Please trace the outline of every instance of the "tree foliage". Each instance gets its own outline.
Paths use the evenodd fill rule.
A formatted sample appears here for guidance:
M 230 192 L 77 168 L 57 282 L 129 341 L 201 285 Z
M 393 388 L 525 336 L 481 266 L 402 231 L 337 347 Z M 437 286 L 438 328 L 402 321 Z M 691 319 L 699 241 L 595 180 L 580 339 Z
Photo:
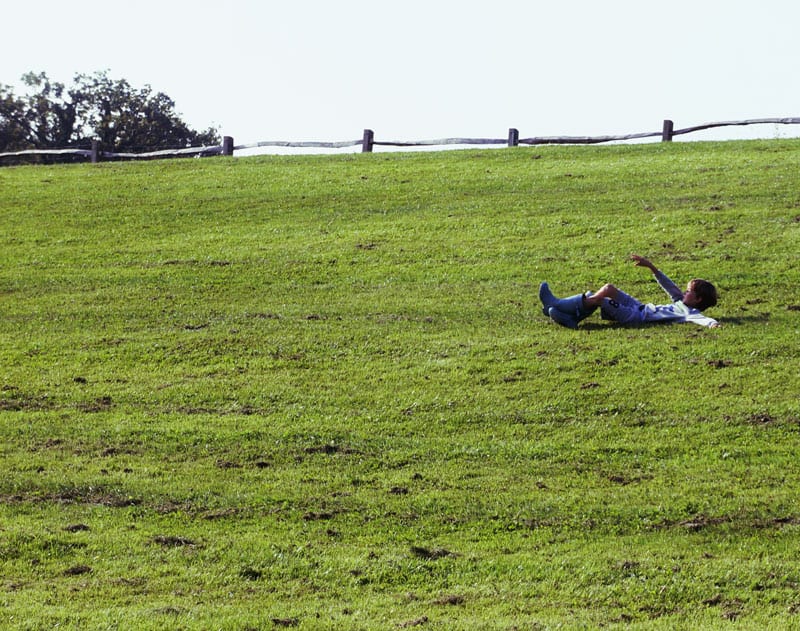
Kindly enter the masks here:
M 89 146 L 93 140 L 98 140 L 104 149 L 110 151 L 138 151 L 181 148 L 192 146 L 220 144 L 219 132 L 213 127 L 201 132 L 189 128 L 176 111 L 174 101 L 164 93 L 154 92 L 149 85 L 136 89 L 123 79 L 113 79 L 104 71 L 91 74 L 77 74 L 69 86 L 52 80 L 44 73 L 28 73 L 21 78 L 28 90 L 25 95 L 17 96 L 9 86 L 0 84 L 0 151 L 14 151 L 28 149 L 58 149 Z

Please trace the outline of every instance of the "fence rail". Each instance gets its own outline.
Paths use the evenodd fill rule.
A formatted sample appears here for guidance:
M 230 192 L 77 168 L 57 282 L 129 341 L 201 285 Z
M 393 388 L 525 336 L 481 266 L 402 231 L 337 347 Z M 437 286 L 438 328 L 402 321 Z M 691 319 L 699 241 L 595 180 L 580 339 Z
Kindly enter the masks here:
M 225 136 L 221 145 L 162 150 L 137 153 L 103 151 L 97 142 L 93 141 L 91 149 L 34 149 L 0 153 L 0 158 L 21 158 L 31 156 L 72 156 L 85 158 L 93 162 L 104 160 L 128 160 L 184 157 L 231 156 L 237 151 L 269 147 L 339 149 L 361 146 L 362 152 L 372 152 L 375 146 L 400 147 L 421 147 L 466 145 L 501 145 L 511 147 L 524 145 L 575 144 L 597 144 L 660 137 L 663 142 L 671 142 L 675 137 L 715 128 L 764 124 L 785 125 L 800 124 L 800 116 L 779 118 L 764 118 L 708 123 L 675 130 L 673 120 L 664 120 L 660 131 L 645 132 L 621 135 L 587 136 L 552 136 L 520 138 L 517 128 L 509 129 L 507 138 L 447 138 L 413 141 L 376 140 L 373 129 L 365 129 L 362 138 L 350 141 L 328 142 L 304 141 L 300 142 L 284 141 L 264 141 L 246 144 L 235 145 L 233 138 Z

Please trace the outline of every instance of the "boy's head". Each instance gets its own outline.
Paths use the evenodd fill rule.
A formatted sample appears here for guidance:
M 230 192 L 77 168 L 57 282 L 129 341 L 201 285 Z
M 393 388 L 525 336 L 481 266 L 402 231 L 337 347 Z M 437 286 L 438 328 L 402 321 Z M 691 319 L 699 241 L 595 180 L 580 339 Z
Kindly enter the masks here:
M 683 301 L 686 305 L 702 311 L 717 304 L 717 290 L 713 284 L 703 279 L 693 279 L 688 284 Z

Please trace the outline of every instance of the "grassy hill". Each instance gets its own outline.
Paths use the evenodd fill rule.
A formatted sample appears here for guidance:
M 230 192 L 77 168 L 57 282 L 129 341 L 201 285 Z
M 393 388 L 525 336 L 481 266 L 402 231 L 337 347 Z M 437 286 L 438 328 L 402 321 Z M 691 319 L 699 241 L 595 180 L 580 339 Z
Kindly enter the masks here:
M 798 338 L 800 222 L 800 141 L 737 142 L 201 160 L 0 168 L 0 624 L 6 628 L 373 629 L 726 628 L 735 620 L 749 629 L 800 625 L 800 517 L 797 449 L 800 420 Z M 721 303 L 708 313 L 723 324 L 714 331 L 687 324 L 630 329 L 592 318 L 574 332 L 544 319 L 535 291 L 543 279 L 562 296 L 612 282 L 647 301 L 665 298 L 648 273 L 628 262 L 632 251 L 649 257 L 680 285 L 699 275 L 718 284 Z

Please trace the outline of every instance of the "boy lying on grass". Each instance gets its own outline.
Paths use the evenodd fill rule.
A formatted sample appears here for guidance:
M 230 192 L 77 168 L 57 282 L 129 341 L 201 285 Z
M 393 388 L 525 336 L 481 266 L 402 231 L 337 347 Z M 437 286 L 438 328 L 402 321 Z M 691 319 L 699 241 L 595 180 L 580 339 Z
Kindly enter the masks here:
M 631 255 L 635 265 L 650 269 L 658 283 L 674 301 L 670 304 L 658 305 L 641 302 L 610 284 L 605 285 L 595 293 L 589 292 L 559 299 L 553 295 L 546 282 L 541 283 L 539 292 L 544 314 L 560 325 L 575 329 L 580 321 L 588 317 L 600 306 L 602 318 L 628 325 L 636 325 L 648 322 L 692 322 L 699 325 L 714 328 L 720 326 L 717 321 L 704 315 L 702 311 L 717 304 L 717 291 L 713 284 L 700 278 L 689 281 L 686 292 L 682 292 L 678 286 L 644 257 Z

